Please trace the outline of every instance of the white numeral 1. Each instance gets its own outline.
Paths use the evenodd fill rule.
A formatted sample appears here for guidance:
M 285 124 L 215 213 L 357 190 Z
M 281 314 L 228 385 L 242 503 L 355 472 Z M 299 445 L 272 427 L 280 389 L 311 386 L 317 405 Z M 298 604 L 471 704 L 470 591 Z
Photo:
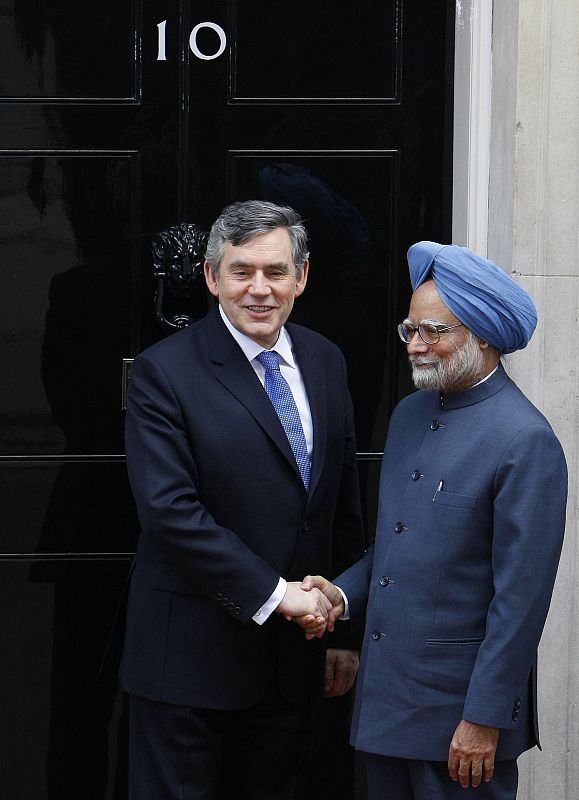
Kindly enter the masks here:
M 165 47 L 166 39 L 165 37 L 166 33 L 166 19 L 157 25 L 158 29 L 158 51 L 157 60 L 160 61 L 166 60 L 166 51 Z

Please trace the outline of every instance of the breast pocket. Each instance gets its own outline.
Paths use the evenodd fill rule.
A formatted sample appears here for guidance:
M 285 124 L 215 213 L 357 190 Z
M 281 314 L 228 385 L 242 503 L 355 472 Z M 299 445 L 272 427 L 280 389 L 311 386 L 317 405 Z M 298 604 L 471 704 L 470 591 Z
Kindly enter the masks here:
M 443 490 L 437 490 L 433 498 L 433 503 L 436 505 L 452 508 L 457 508 L 469 510 L 473 510 L 477 508 L 478 501 L 478 497 L 447 492 Z

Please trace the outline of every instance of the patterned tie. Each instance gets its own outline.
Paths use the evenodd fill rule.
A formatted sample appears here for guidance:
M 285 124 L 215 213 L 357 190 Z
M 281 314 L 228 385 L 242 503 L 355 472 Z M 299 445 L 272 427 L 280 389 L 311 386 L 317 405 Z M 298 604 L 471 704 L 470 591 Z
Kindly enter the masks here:
M 257 360 L 265 367 L 265 389 L 273 405 L 285 431 L 293 452 L 306 489 L 309 489 L 310 471 L 310 463 L 305 436 L 296 404 L 289 385 L 281 373 L 279 363 L 279 355 L 274 351 L 263 351 L 257 356 Z

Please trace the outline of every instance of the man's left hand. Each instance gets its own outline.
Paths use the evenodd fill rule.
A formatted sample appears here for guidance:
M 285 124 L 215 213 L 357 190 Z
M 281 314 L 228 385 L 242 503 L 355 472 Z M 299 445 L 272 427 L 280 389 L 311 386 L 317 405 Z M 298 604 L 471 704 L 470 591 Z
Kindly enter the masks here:
M 494 767 L 494 758 L 499 736 L 499 729 L 462 720 L 456 729 L 450 745 L 448 761 L 448 768 L 451 778 L 455 781 L 459 780 L 462 787 L 467 788 L 471 784 L 474 788 L 478 787 L 482 778 L 486 783 L 492 778 Z
M 358 651 L 328 648 L 326 655 L 324 682 L 324 697 L 336 697 L 345 694 L 352 686 L 358 670 L 359 664 L 359 660 Z

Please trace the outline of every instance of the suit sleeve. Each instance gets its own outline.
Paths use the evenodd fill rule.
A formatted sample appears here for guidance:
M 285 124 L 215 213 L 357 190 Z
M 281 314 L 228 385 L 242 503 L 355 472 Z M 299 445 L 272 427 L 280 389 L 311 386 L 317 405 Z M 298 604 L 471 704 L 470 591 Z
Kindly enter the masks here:
M 361 559 L 335 579 L 335 583 L 342 589 L 348 600 L 350 619 L 354 628 L 360 627 L 364 620 L 368 599 L 373 560 L 373 545 L 365 553 Z
M 149 355 L 142 355 L 132 365 L 126 423 L 126 446 L 128 471 L 142 530 L 138 557 L 160 562 L 158 567 L 176 571 L 176 581 L 185 581 L 192 592 L 207 595 L 240 622 L 247 622 L 273 592 L 280 576 L 232 531 L 217 524 L 200 501 L 197 488 L 197 464 L 184 423 L 180 403 L 163 368 Z
M 488 611 L 485 637 L 480 647 L 466 695 L 463 717 L 469 721 L 501 728 L 513 728 L 517 723 L 516 702 L 525 691 L 548 610 L 563 540 L 567 486 L 567 470 L 561 446 L 550 428 L 542 423 L 527 427 L 517 434 L 505 449 L 495 477 L 492 561 L 495 594 Z

